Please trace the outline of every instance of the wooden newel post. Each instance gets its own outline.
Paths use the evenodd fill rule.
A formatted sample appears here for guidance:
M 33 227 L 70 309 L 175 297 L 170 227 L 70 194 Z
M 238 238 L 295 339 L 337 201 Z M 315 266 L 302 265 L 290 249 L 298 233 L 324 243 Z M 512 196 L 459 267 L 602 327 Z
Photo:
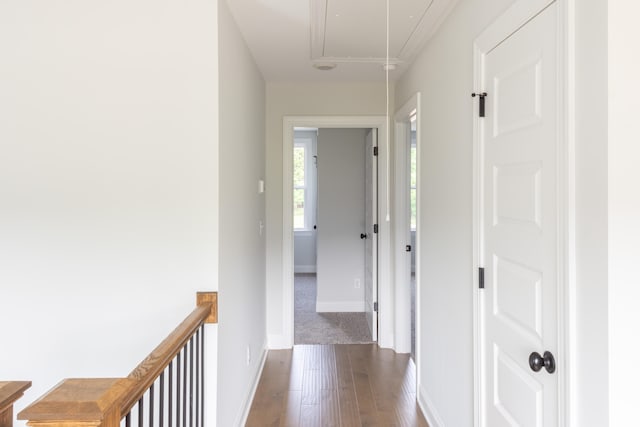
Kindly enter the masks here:
M 134 381 L 127 379 L 68 379 L 64 380 L 43 396 L 18 414 L 18 419 L 27 421 L 28 425 L 34 427 L 119 427 L 122 416 L 120 406 L 122 399 L 130 389 Z
M 16 400 L 23 396 L 25 390 L 27 390 L 31 385 L 31 381 L 7 381 L 9 382 L 0 381 L 0 427 L 13 427 L 13 406 Z

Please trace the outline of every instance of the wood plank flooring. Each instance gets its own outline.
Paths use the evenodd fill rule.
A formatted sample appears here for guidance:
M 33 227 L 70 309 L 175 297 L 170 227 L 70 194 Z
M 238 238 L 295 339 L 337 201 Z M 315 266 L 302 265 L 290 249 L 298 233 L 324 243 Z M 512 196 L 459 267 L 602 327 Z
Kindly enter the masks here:
M 355 344 L 351 345 L 299 345 L 290 350 L 278 350 L 269 352 L 246 425 L 250 427 L 267 426 L 335 427 L 370 426 L 391 427 L 428 426 L 416 403 L 415 388 L 415 368 L 408 354 L 397 354 L 391 350 L 378 348 L 376 344 Z

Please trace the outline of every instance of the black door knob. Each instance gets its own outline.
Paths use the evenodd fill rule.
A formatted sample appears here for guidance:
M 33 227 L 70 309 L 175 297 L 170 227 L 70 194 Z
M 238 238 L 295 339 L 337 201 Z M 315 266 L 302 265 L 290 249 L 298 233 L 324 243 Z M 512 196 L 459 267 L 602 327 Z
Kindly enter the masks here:
M 361 239 L 365 239 L 367 238 L 367 234 L 363 233 L 361 233 L 360 236 Z
M 556 369 L 555 359 L 552 353 L 548 351 L 545 351 L 543 356 L 536 352 L 531 353 L 529 357 L 529 365 L 531 369 L 535 372 L 540 371 L 544 367 L 549 374 L 554 373 Z

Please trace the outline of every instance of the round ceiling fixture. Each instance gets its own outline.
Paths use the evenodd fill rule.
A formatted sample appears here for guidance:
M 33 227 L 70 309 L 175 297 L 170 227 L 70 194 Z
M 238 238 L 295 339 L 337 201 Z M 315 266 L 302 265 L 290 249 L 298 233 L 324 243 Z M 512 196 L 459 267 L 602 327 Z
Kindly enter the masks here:
M 334 69 L 337 65 L 334 63 L 332 63 L 317 62 L 312 64 L 313 67 L 319 70 L 324 71 L 329 71 Z

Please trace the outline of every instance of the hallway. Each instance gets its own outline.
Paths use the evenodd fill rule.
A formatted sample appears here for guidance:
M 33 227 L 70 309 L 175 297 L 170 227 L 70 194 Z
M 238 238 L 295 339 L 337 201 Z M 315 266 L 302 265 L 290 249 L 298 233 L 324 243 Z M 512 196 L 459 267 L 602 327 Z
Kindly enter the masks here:
M 391 350 L 379 348 L 373 344 L 354 345 L 299 345 L 290 350 L 270 351 L 261 377 L 246 426 L 324 426 L 428 426 L 416 403 L 415 388 L 415 367 L 408 354 L 397 354 Z

